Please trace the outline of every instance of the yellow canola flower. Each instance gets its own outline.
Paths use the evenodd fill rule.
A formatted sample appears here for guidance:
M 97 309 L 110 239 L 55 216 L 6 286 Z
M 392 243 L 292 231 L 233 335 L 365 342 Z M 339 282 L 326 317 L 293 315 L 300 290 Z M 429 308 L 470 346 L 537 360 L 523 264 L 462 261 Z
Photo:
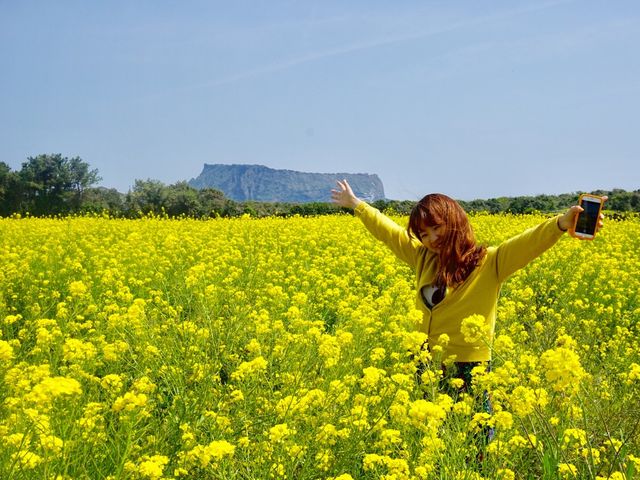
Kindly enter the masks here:
M 40 435 L 40 443 L 43 449 L 57 455 L 61 452 L 64 444 L 63 440 L 53 435 Z
M 315 456 L 315 460 L 317 464 L 319 469 L 326 471 L 329 469 L 333 461 L 334 457 L 333 453 L 329 450 L 320 450 Z
M 429 401 L 423 399 L 419 399 L 410 404 L 408 413 L 413 425 L 421 429 L 428 428 L 439 425 L 446 417 L 446 410 L 441 406 Z
M 319 340 L 318 351 L 319 355 L 323 358 L 325 367 L 328 368 L 332 367 L 338 364 L 341 353 L 341 344 L 339 339 L 332 335 L 322 334 Z
M 11 456 L 12 461 L 14 461 L 18 463 L 22 469 L 27 470 L 32 470 L 42 463 L 43 458 L 38 455 L 34 452 L 21 450 L 21 451 L 13 453 Z
M 261 348 L 260 342 L 256 339 L 254 338 L 249 341 L 245 347 L 246 351 L 252 354 L 260 352 Z
M 625 473 L 618 471 L 612 473 L 606 477 L 600 476 L 595 476 L 596 480 L 630 480 Z
M 84 409 L 83 416 L 77 420 L 77 424 L 81 432 L 81 439 L 89 444 L 96 444 L 106 439 L 105 428 L 105 422 L 102 413 L 105 407 L 102 403 L 94 402 L 89 402 Z
M 353 343 L 353 334 L 350 332 L 342 330 L 338 330 L 335 335 L 335 337 L 342 348 L 343 347 L 347 346 Z
M 130 412 L 138 408 L 141 408 L 147 405 L 148 398 L 146 394 L 143 393 L 137 394 L 133 392 L 126 392 L 123 396 L 117 397 L 112 406 L 112 411 L 117 412 Z
M 563 448 L 573 448 L 584 447 L 587 443 L 587 435 L 585 431 L 581 429 L 576 428 L 564 429 L 562 440 L 562 444 Z
M 416 331 L 412 331 L 406 332 L 402 335 L 402 348 L 412 353 L 416 354 L 422 352 L 428 353 L 426 348 L 422 348 L 426 345 L 427 339 L 427 335 L 423 332 L 415 330 Z
M 88 290 L 87 286 L 81 281 L 74 281 L 69 284 L 69 290 L 70 294 L 74 297 L 79 297 L 85 295 Z
M 320 428 L 315 437 L 315 440 L 321 443 L 326 445 L 331 446 L 335 445 L 339 439 L 344 439 L 349 437 L 350 432 L 348 428 L 344 428 L 339 430 L 332 424 L 325 424 Z
M 4 364 L 8 364 L 14 357 L 13 349 L 9 343 L 3 340 L 0 340 L 0 362 Z
M 637 382 L 640 378 L 640 365 L 634 362 L 629 366 L 629 371 L 626 375 L 626 379 L 625 384 L 630 385 Z M 0 349 L 0 358 L 1 356 L 1 347 Z
M 555 391 L 569 393 L 577 393 L 580 387 L 580 382 L 586 375 L 579 358 L 578 354 L 571 350 L 563 347 L 558 348 L 545 351 L 541 357 L 540 363 L 545 372 L 545 377 Z
M 495 417 L 492 417 L 489 413 L 483 412 L 474 414 L 469 425 L 469 429 L 477 433 L 481 431 L 486 427 L 495 427 Z
M 494 350 L 500 353 L 506 353 L 514 351 L 516 347 L 516 345 L 510 336 L 502 334 L 504 335 L 498 335 L 495 339 L 493 345 Z
M 587 448 L 589 447 L 580 449 L 580 455 L 587 461 L 593 461 L 594 465 L 599 465 L 601 461 L 601 453 L 599 449 L 593 448 Z
M 401 388 L 411 389 L 415 381 L 413 377 L 407 374 L 398 373 L 391 375 L 391 380 Z
M 512 414 L 506 411 L 499 411 L 501 412 L 496 412 L 493 416 L 494 423 L 497 428 L 501 428 L 507 430 L 512 429 L 514 424 Z
M 4 324 L 7 325 L 11 325 L 17 322 L 23 318 L 22 315 L 18 314 L 19 315 L 8 315 L 4 317 Z
M 460 329 L 466 343 L 475 344 L 484 340 L 488 339 L 490 332 L 486 320 L 483 315 L 475 314 L 463 319 L 461 325 L 461 329 Z
M 363 376 L 360 380 L 361 386 L 365 389 L 372 389 L 376 387 L 382 380 L 386 375 L 386 371 L 375 367 L 368 367 L 363 369 Z
M 36 342 L 37 346 L 43 349 L 53 346 L 59 339 L 63 337 L 62 331 L 59 328 L 56 320 L 46 319 L 42 319 L 37 321 L 38 326 L 36 336 Z
M 296 432 L 292 431 L 294 430 L 289 429 L 287 423 L 279 424 L 274 426 L 269 429 L 269 439 L 272 443 L 276 443 L 280 442 L 289 436 Z
M 434 467 L 430 465 L 420 465 L 415 468 L 414 472 L 418 479 L 422 480 L 426 480 L 433 471 Z
M 463 387 L 464 385 L 464 380 L 460 378 L 450 378 L 449 380 L 449 384 L 455 389 L 459 389 Z
M 401 432 L 395 429 L 384 429 L 380 434 L 380 439 L 379 444 L 384 447 L 392 447 L 398 445 L 402 443 L 402 439 Z
M 140 476 L 153 480 L 157 480 L 161 478 L 164 472 L 164 468 L 169 462 L 169 457 L 162 455 L 153 455 L 140 463 L 137 469 Z
M 508 442 L 509 446 L 516 448 L 534 448 L 538 447 L 539 443 L 537 437 L 533 434 L 528 434 L 526 438 L 519 434 L 515 434 L 510 438 Z
M 16 433 L 7 435 L 2 439 L 4 444 L 12 446 L 19 449 L 22 444 L 24 448 L 29 448 L 30 443 L 29 438 L 24 435 L 26 434 L 20 433 Z
M 350 426 L 361 430 L 368 429 L 370 426 L 368 421 L 369 413 L 366 406 L 362 405 L 356 405 L 350 409 L 350 416 L 347 421 L 350 421 Z
M 131 388 L 136 392 L 141 393 L 146 393 L 148 394 L 154 392 L 156 389 L 156 385 L 152 382 L 150 378 L 146 376 L 144 376 L 136 380 L 135 380 Z
M 230 397 L 231 401 L 234 402 L 239 402 L 244 400 L 245 399 L 244 395 L 242 391 L 236 389 L 231 392 Z
M 497 472 L 497 478 L 500 480 L 515 480 L 515 472 L 512 470 L 508 468 L 499 468 Z
M 130 347 L 128 343 L 122 340 L 118 340 L 113 343 L 110 343 L 103 346 L 103 350 L 104 360 L 114 362 L 120 358 L 120 354 L 128 351 Z
M 375 363 L 376 362 L 383 360 L 386 356 L 386 352 L 385 348 L 379 347 L 375 347 L 372 351 L 370 355 L 370 360 Z
M 562 479 L 572 478 L 576 478 L 577 474 L 577 469 L 574 464 L 568 463 L 558 463 L 558 473 Z
M 92 360 L 96 355 L 97 351 L 96 347 L 92 343 L 72 338 L 68 338 L 63 345 L 63 355 L 64 359 L 70 362 L 82 362 Z
M 387 473 L 387 478 L 395 478 L 399 480 L 404 479 L 409 480 L 409 467 L 406 460 L 399 458 L 393 458 L 385 455 L 383 456 L 376 454 L 365 454 L 363 461 L 363 467 L 365 472 L 377 470 L 380 467 L 386 467 Z
M 248 376 L 252 376 L 257 375 L 266 371 L 268 363 L 263 356 L 259 356 L 254 359 L 250 361 L 241 363 L 236 370 L 232 373 L 231 378 L 234 380 L 240 380 Z
M 466 396 L 452 406 L 453 413 L 465 416 L 467 416 L 471 414 L 473 410 L 473 398 L 469 396 Z
M 521 417 L 524 417 L 532 413 L 536 407 L 537 401 L 536 395 L 534 390 L 528 387 L 522 386 L 517 386 L 509 396 L 509 401 L 511 408 L 515 414 Z
M 58 376 L 46 378 L 36 385 L 29 394 L 24 397 L 30 401 L 42 405 L 48 405 L 57 398 L 63 396 L 81 395 L 82 391 L 80 384 L 76 379 Z
M 108 374 L 103 377 L 100 384 L 104 389 L 112 393 L 117 393 L 122 389 L 123 385 L 123 380 L 121 375 L 115 374 Z
M 227 457 L 233 457 L 235 450 L 235 446 L 228 442 L 223 440 L 217 440 L 210 442 L 207 446 L 198 445 L 188 452 L 187 452 L 186 457 L 190 462 L 195 463 L 201 467 L 207 467 L 212 461 L 217 462 Z
M 628 461 L 632 463 L 637 471 L 640 470 L 640 457 L 638 457 L 632 454 L 629 454 L 628 457 Z

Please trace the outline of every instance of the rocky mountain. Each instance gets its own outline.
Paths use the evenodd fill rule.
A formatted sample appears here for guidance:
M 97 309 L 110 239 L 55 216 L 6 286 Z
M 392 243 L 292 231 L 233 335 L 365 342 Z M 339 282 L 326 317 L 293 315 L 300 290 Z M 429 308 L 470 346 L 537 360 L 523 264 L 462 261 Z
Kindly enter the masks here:
M 330 190 L 335 187 L 337 180 L 347 179 L 356 195 L 366 201 L 373 201 L 384 198 L 384 188 L 380 179 L 376 174 L 324 173 L 309 173 L 290 170 L 273 169 L 260 165 L 252 165 L 238 164 L 233 165 L 213 164 L 205 164 L 203 169 L 199 176 L 187 182 L 194 188 L 214 188 L 222 191 L 228 198 L 239 201 L 289 202 L 293 203 L 316 202 L 331 202 Z

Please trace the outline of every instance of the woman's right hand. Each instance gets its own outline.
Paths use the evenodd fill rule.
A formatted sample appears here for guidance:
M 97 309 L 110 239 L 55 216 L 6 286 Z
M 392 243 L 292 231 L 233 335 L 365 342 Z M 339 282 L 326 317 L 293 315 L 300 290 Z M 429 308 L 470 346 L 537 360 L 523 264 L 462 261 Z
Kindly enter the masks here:
M 345 178 L 341 181 L 337 181 L 338 189 L 331 189 L 332 202 L 342 207 L 355 209 L 361 202 L 361 200 L 355 196 L 349 184 Z

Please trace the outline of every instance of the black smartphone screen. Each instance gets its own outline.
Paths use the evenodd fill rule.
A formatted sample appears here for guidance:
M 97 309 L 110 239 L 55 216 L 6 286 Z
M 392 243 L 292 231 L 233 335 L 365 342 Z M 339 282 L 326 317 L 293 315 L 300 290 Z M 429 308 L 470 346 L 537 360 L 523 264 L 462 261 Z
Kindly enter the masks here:
M 598 214 L 601 203 L 591 201 L 588 199 L 582 199 L 580 206 L 585 210 L 579 214 L 575 229 L 576 233 L 580 233 L 588 235 L 594 235 L 598 221 Z

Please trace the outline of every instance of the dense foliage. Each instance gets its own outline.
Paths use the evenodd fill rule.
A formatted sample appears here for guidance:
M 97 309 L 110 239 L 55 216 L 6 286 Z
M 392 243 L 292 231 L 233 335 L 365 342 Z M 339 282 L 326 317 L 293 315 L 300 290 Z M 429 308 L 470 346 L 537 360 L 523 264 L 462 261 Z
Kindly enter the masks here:
M 151 217 L 135 220 L 94 217 L 0 219 L 0 479 L 111 479 L 399 479 L 631 479 L 640 467 L 640 300 L 640 224 L 638 219 L 610 220 L 592 243 L 565 237 L 555 246 L 502 285 L 491 372 L 475 371 L 475 395 L 456 394 L 455 379 L 443 378 L 441 350 L 419 351 L 426 337 L 418 332 L 412 274 L 351 215 L 315 217 L 214 219 L 208 221 Z M 496 244 L 544 220 L 542 216 L 478 215 L 470 217 L 480 242 Z M 463 325 L 470 342 L 485 336 L 481 319 L 470 317 Z M 481 413 L 476 396 L 486 389 L 492 396 L 494 414 Z M 495 427 L 495 439 L 486 446 L 482 432 L 487 425 Z M 426 365 L 419 383 L 414 376 L 420 360 Z
M 341 210 L 330 203 L 315 202 L 303 203 L 238 202 L 226 197 L 223 192 L 213 189 L 195 189 L 184 181 L 168 185 L 156 180 L 136 180 L 132 189 L 125 194 L 109 188 L 93 187 L 100 179 L 97 170 L 90 170 L 89 165 L 78 157 L 71 159 L 56 154 L 31 157 L 22 166 L 21 171 L 13 172 L 6 163 L 0 162 L 0 217 L 15 214 L 35 216 L 64 215 L 76 213 L 104 213 L 114 217 L 138 218 L 149 214 L 164 215 L 171 217 L 185 216 L 195 218 L 222 217 L 235 217 L 248 214 L 254 217 L 303 215 L 304 216 L 334 214 Z M 558 212 L 575 204 L 578 197 L 578 193 L 553 196 L 541 195 L 533 197 L 507 197 L 460 202 L 467 212 L 514 213 Z M 616 189 L 612 191 L 589 192 L 609 196 L 605 209 L 618 212 L 640 212 L 640 189 L 633 192 Z M 378 200 L 372 203 L 381 210 L 408 215 L 415 201 Z

